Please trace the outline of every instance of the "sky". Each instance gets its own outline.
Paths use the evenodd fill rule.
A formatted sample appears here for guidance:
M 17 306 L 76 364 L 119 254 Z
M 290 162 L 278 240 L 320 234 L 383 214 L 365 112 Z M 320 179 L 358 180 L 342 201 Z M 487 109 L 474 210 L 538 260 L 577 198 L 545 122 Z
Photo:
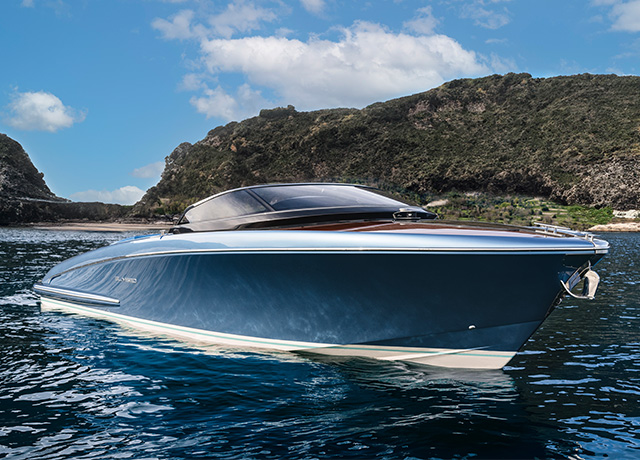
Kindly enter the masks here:
M 339 107 L 363 108 L 373 103 L 426 91 L 454 79 L 524 71 L 538 78 L 584 73 L 628 75 L 640 75 L 640 0 L 200 0 L 0 0 L 0 132 L 20 142 L 55 194 L 72 200 L 132 204 L 159 180 L 166 158 L 181 142 L 198 142 L 214 127 L 256 116 L 261 109 L 292 105 L 299 111 Z

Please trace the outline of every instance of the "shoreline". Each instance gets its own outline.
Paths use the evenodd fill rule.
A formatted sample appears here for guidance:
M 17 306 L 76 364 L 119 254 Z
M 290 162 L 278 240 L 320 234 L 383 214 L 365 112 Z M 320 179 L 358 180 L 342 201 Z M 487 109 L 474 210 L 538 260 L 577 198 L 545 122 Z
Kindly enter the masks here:
M 54 223 L 46 222 L 27 224 L 22 227 L 42 230 L 61 231 L 83 231 L 106 232 L 117 232 L 144 231 L 155 232 L 168 231 L 173 225 L 169 223 L 156 221 L 154 222 L 66 222 Z M 605 233 L 614 232 L 640 232 L 640 222 L 636 221 L 632 222 L 619 222 L 596 225 L 587 229 L 588 232 L 601 232 Z
M 592 227 L 587 230 L 590 232 L 640 232 L 640 222 L 635 221 L 633 222 L 620 222 L 605 224 L 597 225 Z
M 158 222 L 143 223 L 145 222 L 135 223 L 107 222 L 74 222 L 52 223 L 44 222 L 42 223 L 36 223 L 24 226 L 24 228 L 31 228 L 40 230 L 61 231 L 81 231 L 104 232 L 127 232 L 146 231 L 158 233 L 162 231 L 168 231 L 172 226 L 171 224 Z

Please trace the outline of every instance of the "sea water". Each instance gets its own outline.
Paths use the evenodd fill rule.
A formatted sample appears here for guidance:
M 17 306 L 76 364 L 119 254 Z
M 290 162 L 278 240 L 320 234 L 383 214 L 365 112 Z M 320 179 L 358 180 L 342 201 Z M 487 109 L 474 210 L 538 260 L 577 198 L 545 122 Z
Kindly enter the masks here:
M 449 370 L 356 358 L 307 358 L 284 352 L 273 353 L 214 347 L 196 349 L 173 340 L 142 334 L 107 321 L 53 312 L 41 312 L 31 286 L 52 266 L 68 257 L 131 235 L 112 233 L 45 231 L 26 229 L 0 229 L 0 457 L 15 459 L 65 459 L 300 458 L 589 458 L 640 459 L 640 234 L 604 234 L 613 250 L 596 268 L 602 279 L 596 301 L 564 300 L 504 371 Z

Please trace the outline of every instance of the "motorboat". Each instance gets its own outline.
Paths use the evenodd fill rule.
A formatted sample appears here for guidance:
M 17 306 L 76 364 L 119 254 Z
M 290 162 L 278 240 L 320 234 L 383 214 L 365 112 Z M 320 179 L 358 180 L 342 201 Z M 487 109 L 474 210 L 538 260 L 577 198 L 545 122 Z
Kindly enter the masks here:
M 500 369 L 507 364 L 565 295 L 592 300 L 600 279 L 592 268 L 609 250 L 609 244 L 591 234 L 549 225 L 527 227 L 439 220 L 435 214 L 367 186 L 348 184 L 303 183 L 250 186 L 217 194 L 189 206 L 171 230 L 160 234 L 130 238 L 74 257 L 55 266 L 34 287 L 43 307 L 113 320 L 150 331 L 194 342 L 328 355 L 359 356 L 448 367 Z

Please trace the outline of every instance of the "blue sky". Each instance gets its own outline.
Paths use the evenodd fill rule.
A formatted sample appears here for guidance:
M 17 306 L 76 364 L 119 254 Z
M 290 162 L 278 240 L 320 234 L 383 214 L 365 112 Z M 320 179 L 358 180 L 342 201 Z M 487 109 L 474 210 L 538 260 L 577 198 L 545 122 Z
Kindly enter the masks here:
M 216 126 L 254 116 L 263 108 L 292 105 L 301 110 L 341 107 L 361 107 L 380 101 L 425 91 L 452 79 L 525 71 L 538 78 L 581 73 L 638 75 L 640 71 L 640 0 L 379 0 L 375 1 L 299 0 L 1 0 L 0 15 L 0 131 L 21 143 L 55 194 L 79 201 L 99 201 L 131 204 L 159 180 L 165 158 L 180 142 L 197 142 Z

